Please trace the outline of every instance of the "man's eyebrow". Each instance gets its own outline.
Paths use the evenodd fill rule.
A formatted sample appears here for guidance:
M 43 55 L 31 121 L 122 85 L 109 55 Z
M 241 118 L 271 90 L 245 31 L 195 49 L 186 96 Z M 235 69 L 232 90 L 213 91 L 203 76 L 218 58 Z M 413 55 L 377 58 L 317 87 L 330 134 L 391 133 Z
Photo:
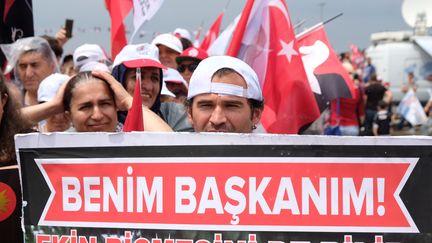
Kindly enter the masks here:
M 238 100 L 226 100 L 228 101 L 223 101 L 224 104 L 232 104 L 239 105 L 243 105 L 243 102 Z
M 197 101 L 197 104 L 204 104 L 213 103 L 213 101 L 211 100 L 204 99 L 202 100 Z

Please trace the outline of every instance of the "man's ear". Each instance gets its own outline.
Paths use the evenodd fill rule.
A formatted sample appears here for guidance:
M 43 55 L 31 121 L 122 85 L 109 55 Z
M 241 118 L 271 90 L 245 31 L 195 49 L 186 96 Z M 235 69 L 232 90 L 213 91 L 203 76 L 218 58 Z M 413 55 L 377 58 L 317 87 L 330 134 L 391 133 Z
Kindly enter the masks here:
M 253 108 L 252 113 L 252 123 L 255 125 L 259 123 L 262 115 L 263 109 L 264 108 Z
M 192 107 L 193 106 L 189 105 L 187 107 L 187 113 L 188 119 L 190 123 L 190 125 L 191 123 L 193 128 L 192 110 Z

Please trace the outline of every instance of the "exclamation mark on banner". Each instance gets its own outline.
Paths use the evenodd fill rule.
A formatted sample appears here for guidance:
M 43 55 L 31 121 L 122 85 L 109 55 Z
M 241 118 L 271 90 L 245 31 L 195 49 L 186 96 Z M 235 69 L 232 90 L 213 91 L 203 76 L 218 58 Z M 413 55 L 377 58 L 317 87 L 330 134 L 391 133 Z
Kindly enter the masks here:
M 373 243 L 383 243 L 383 236 L 381 235 L 376 235 L 375 238 L 375 242 Z
M 352 235 L 344 235 L 344 242 L 342 243 L 353 243 L 352 240 Z
M 385 213 L 385 207 L 382 205 L 379 204 L 384 203 L 385 189 L 385 179 L 383 178 L 377 178 L 377 191 L 378 203 L 377 212 L 379 216 L 383 216 Z

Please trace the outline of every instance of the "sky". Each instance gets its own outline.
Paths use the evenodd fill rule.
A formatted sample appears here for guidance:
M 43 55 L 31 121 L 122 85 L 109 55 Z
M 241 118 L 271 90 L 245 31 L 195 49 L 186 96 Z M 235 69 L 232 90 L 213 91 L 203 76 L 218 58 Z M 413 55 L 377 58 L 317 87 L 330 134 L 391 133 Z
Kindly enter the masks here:
M 322 20 L 326 20 L 343 12 L 342 16 L 326 24 L 327 35 L 334 49 L 338 52 L 348 50 L 351 43 L 355 44 L 361 48 L 367 48 L 370 44 L 370 35 L 375 32 L 411 30 L 411 27 L 406 24 L 401 13 L 402 0 L 286 0 L 292 22 L 297 23 L 303 20 L 305 21 L 303 25 L 297 32 L 314 25 Z M 34 25 L 36 35 L 54 35 L 64 23 L 66 18 L 74 19 L 73 38 L 65 46 L 65 53 L 72 53 L 77 46 L 86 43 L 95 43 L 101 45 L 110 53 L 110 19 L 103 0 L 39 0 L 33 2 Z M 150 21 L 144 24 L 140 30 L 145 35 L 134 38 L 133 43 L 144 42 L 150 42 L 153 38 L 153 34 L 157 32 L 161 33 L 170 32 L 179 27 L 187 29 L 192 32 L 202 25 L 205 32 L 226 6 L 225 13 L 222 24 L 222 29 L 228 25 L 242 10 L 246 1 L 242 0 L 164 0 L 162 7 Z M 128 36 L 129 40 L 133 30 L 132 14 L 130 14 L 125 23 L 129 32 Z

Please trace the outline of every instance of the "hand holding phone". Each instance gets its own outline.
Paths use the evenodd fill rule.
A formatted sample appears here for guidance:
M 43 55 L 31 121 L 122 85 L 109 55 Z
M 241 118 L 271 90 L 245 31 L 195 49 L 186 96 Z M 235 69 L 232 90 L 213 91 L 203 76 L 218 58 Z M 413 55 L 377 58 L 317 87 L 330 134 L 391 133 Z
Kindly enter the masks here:
M 73 21 L 72 19 L 66 19 L 65 25 L 66 35 L 67 38 L 71 38 L 72 37 Z

